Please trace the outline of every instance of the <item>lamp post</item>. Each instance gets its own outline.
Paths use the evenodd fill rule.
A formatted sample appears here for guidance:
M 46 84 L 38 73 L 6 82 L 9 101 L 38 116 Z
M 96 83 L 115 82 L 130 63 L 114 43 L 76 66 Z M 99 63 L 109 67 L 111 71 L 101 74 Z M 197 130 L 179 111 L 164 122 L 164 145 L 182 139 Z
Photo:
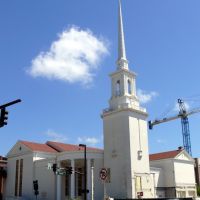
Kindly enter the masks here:
M 79 144 L 79 147 L 83 147 L 84 149 L 84 200 L 87 200 L 87 164 L 86 161 L 87 163 L 86 152 L 86 145 L 84 144 Z

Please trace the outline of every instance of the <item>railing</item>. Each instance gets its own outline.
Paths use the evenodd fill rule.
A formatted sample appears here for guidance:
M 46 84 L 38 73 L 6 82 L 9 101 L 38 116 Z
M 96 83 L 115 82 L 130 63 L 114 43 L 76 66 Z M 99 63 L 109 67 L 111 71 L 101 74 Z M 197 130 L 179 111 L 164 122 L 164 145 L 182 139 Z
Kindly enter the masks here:
M 146 109 L 139 106 L 128 104 L 130 103 L 126 103 L 119 105 L 116 110 L 118 109 L 122 109 L 131 108 L 142 112 L 146 112 Z M 107 108 L 103 110 L 103 113 L 105 113 L 113 111 L 115 109 L 109 108 Z

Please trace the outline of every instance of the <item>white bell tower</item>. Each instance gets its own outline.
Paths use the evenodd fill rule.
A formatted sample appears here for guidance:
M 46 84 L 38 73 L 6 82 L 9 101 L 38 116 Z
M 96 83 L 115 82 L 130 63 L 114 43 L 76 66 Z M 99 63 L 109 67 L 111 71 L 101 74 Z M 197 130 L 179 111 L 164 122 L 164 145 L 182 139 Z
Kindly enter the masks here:
M 102 115 L 104 128 L 104 167 L 110 169 L 110 181 L 106 185 L 107 194 L 111 197 L 118 198 L 137 198 L 139 193 L 143 194 L 143 198 L 152 198 L 153 196 L 151 189 L 148 144 L 147 125 L 146 119 L 148 115 L 145 109 L 140 107 L 139 101 L 136 94 L 136 86 L 135 81 L 137 75 L 129 70 L 128 63 L 126 55 L 123 25 L 121 5 L 121 1 L 119 0 L 119 32 L 117 70 L 110 75 L 112 84 L 112 92 L 109 104 L 109 108 L 104 110 Z

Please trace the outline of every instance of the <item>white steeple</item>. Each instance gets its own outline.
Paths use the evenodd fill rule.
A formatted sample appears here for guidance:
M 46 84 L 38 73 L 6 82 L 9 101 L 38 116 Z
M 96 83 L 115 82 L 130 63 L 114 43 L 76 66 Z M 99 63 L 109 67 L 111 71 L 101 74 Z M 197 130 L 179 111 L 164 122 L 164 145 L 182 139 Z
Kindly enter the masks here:
M 139 102 L 136 93 L 136 82 L 135 84 L 136 75 L 135 73 L 130 71 L 128 67 L 128 61 L 126 57 L 125 40 L 123 27 L 122 12 L 121 4 L 121 0 L 119 0 L 119 7 L 118 32 L 118 52 L 117 69 L 115 72 L 110 75 L 112 83 L 112 93 L 111 98 L 109 102 L 111 111 L 112 110 L 116 110 L 120 108 L 126 108 L 128 107 L 136 109 L 140 109 Z
M 127 107 L 132 108 L 139 110 L 143 108 L 140 108 L 139 101 L 136 94 L 136 75 L 135 73 L 130 71 L 128 65 L 128 61 L 126 57 L 125 39 L 124 34 L 123 26 L 122 13 L 121 0 L 119 0 L 119 4 L 118 29 L 118 52 L 117 69 L 114 73 L 110 74 L 111 79 L 112 83 L 112 92 L 111 97 L 109 102 L 111 110 L 115 110 Z
M 147 122 L 146 123 L 147 114 L 146 110 L 140 106 L 136 93 L 136 74 L 128 69 L 128 62 L 126 56 L 124 34 L 122 16 L 121 1 L 119 0 L 119 35 L 117 69 L 110 76 L 112 84 L 111 87 L 111 97 L 109 101 L 109 108 L 104 110 L 102 115 L 104 127 L 104 167 L 110 170 L 109 182 L 106 185 L 106 189 L 107 195 L 117 199 L 133 199 L 138 198 L 138 193 L 143 191 L 143 198 L 153 198 L 153 192 L 150 179 L 150 173 L 149 160 L 148 145 Z
M 118 56 L 117 65 L 118 69 L 128 69 L 128 62 L 126 56 L 125 42 L 124 35 L 123 24 L 122 13 L 121 4 L 121 0 L 119 0 L 119 11 L 118 16 L 119 14 L 118 18 L 119 16 L 118 23 L 119 23 L 118 28 L 119 29 L 118 32 Z

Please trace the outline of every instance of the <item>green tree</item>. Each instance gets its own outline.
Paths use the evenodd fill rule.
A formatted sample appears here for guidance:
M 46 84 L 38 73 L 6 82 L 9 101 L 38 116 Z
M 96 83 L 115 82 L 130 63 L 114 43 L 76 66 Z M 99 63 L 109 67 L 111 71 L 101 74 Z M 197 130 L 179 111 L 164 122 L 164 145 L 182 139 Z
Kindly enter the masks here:
M 197 189 L 197 196 L 200 196 L 200 186 L 198 184 Z

